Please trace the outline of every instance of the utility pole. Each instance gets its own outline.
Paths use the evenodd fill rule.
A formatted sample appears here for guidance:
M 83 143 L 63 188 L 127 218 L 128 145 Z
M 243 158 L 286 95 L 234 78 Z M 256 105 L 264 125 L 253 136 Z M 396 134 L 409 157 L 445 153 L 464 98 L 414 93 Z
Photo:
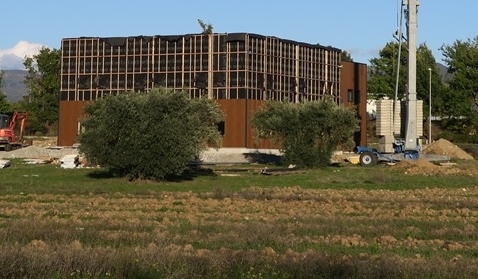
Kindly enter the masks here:
M 417 104 L 416 81 L 416 63 L 417 27 L 417 13 L 419 4 L 417 0 L 402 0 L 402 5 L 406 5 L 407 28 L 407 32 L 408 60 L 408 83 L 407 90 L 408 88 L 407 101 L 407 115 L 405 141 L 405 150 L 416 150 L 418 142 L 417 129 Z
M 428 130 L 428 143 L 432 143 L 433 142 L 432 131 L 432 124 L 431 126 L 432 120 L 432 92 L 431 88 L 432 80 L 432 69 L 430 68 L 428 68 L 429 72 L 429 108 L 428 125 L 429 125 Z

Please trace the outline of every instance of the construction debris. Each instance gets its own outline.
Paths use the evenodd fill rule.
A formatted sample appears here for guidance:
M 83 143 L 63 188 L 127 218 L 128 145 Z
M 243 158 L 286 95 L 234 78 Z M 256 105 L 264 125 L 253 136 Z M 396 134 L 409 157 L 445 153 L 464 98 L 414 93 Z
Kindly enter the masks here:
M 271 175 L 275 176 L 280 175 L 299 174 L 307 173 L 305 171 L 296 169 L 295 167 L 283 168 L 278 168 L 270 169 L 266 167 L 260 171 L 260 174 L 263 175 Z
M 81 166 L 80 160 L 78 155 L 66 155 L 60 160 L 61 168 L 72 169 Z
M 8 160 L 4 160 L 0 159 L 0 169 L 2 169 L 10 166 L 10 161 Z
M 26 164 L 44 164 L 51 163 L 52 160 L 39 159 L 35 158 L 27 158 L 22 161 Z

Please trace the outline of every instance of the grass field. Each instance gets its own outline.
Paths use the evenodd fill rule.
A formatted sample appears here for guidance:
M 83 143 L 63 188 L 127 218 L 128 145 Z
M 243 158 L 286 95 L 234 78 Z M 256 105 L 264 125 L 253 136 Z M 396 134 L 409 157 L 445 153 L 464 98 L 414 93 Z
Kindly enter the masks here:
M 0 170 L 0 278 L 476 278 L 478 274 L 478 187 L 478 181 L 474 171 L 478 166 L 477 162 L 458 162 L 458 172 L 411 174 L 408 168 L 382 165 L 371 168 L 349 165 L 341 165 L 295 174 L 273 176 L 259 175 L 262 165 L 210 166 L 192 169 L 184 176 L 168 182 L 138 181 L 133 182 L 114 177 L 99 169 L 62 169 L 54 165 L 26 165 L 15 159 L 11 167 Z

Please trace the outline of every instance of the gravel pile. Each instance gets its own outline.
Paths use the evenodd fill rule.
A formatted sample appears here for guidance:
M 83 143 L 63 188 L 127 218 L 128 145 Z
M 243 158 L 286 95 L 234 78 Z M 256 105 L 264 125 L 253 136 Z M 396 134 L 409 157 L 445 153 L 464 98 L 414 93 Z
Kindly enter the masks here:
M 199 161 L 205 163 L 247 163 L 248 161 L 246 157 L 241 153 L 227 153 L 207 152 L 207 151 L 203 153 L 202 154 Z
M 233 150 L 221 149 L 219 150 L 211 149 L 202 153 L 197 163 L 240 163 L 263 162 L 273 162 L 281 158 L 275 154 L 252 152 L 245 150 Z M 30 146 L 22 148 L 10 151 L 11 152 L 0 151 L 0 159 L 26 158 L 29 159 L 42 159 L 46 160 L 51 159 L 60 159 L 67 155 L 76 155 L 80 153 L 77 149 L 69 147 L 58 148 L 38 146 Z
M 203 163 L 266 163 L 278 163 L 281 159 L 281 155 L 278 150 L 269 149 L 265 150 L 257 150 L 242 148 L 223 148 L 218 150 L 211 148 L 203 152 L 200 157 L 199 161 Z
M 29 146 L 22 148 L 18 149 L 7 152 L 3 151 L 0 151 L 0 158 L 7 159 L 19 158 L 40 159 L 53 159 L 58 158 L 60 159 L 66 155 L 77 155 L 79 150 L 72 148 L 62 148 L 56 149 L 37 146 Z

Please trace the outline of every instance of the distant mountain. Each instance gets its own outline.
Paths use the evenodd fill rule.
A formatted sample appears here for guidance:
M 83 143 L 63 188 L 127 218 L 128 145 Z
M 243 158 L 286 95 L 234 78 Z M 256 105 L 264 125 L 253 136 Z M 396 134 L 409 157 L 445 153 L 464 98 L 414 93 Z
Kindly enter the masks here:
M 13 54 L 1 54 L 2 51 L 0 49 L 0 59 L 2 63 L 1 68 L 4 70 L 24 70 L 25 68 L 24 63 L 23 65 L 24 60 L 23 58 L 17 55 Z
M 7 96 L 7 100 L 11 102 L 17 102 L 23 99 L 23 96 L 28 94 L 27 88 L 24 82 L 25 77 L 28 72 L 23 70 L 3 70 L 2 92 Z
M 440 63 L 436 63 L 436 68 L 438 71 L 443 81 L 448 81 L 453 76 L 449 73 L 448 72 L 448 67 Z

